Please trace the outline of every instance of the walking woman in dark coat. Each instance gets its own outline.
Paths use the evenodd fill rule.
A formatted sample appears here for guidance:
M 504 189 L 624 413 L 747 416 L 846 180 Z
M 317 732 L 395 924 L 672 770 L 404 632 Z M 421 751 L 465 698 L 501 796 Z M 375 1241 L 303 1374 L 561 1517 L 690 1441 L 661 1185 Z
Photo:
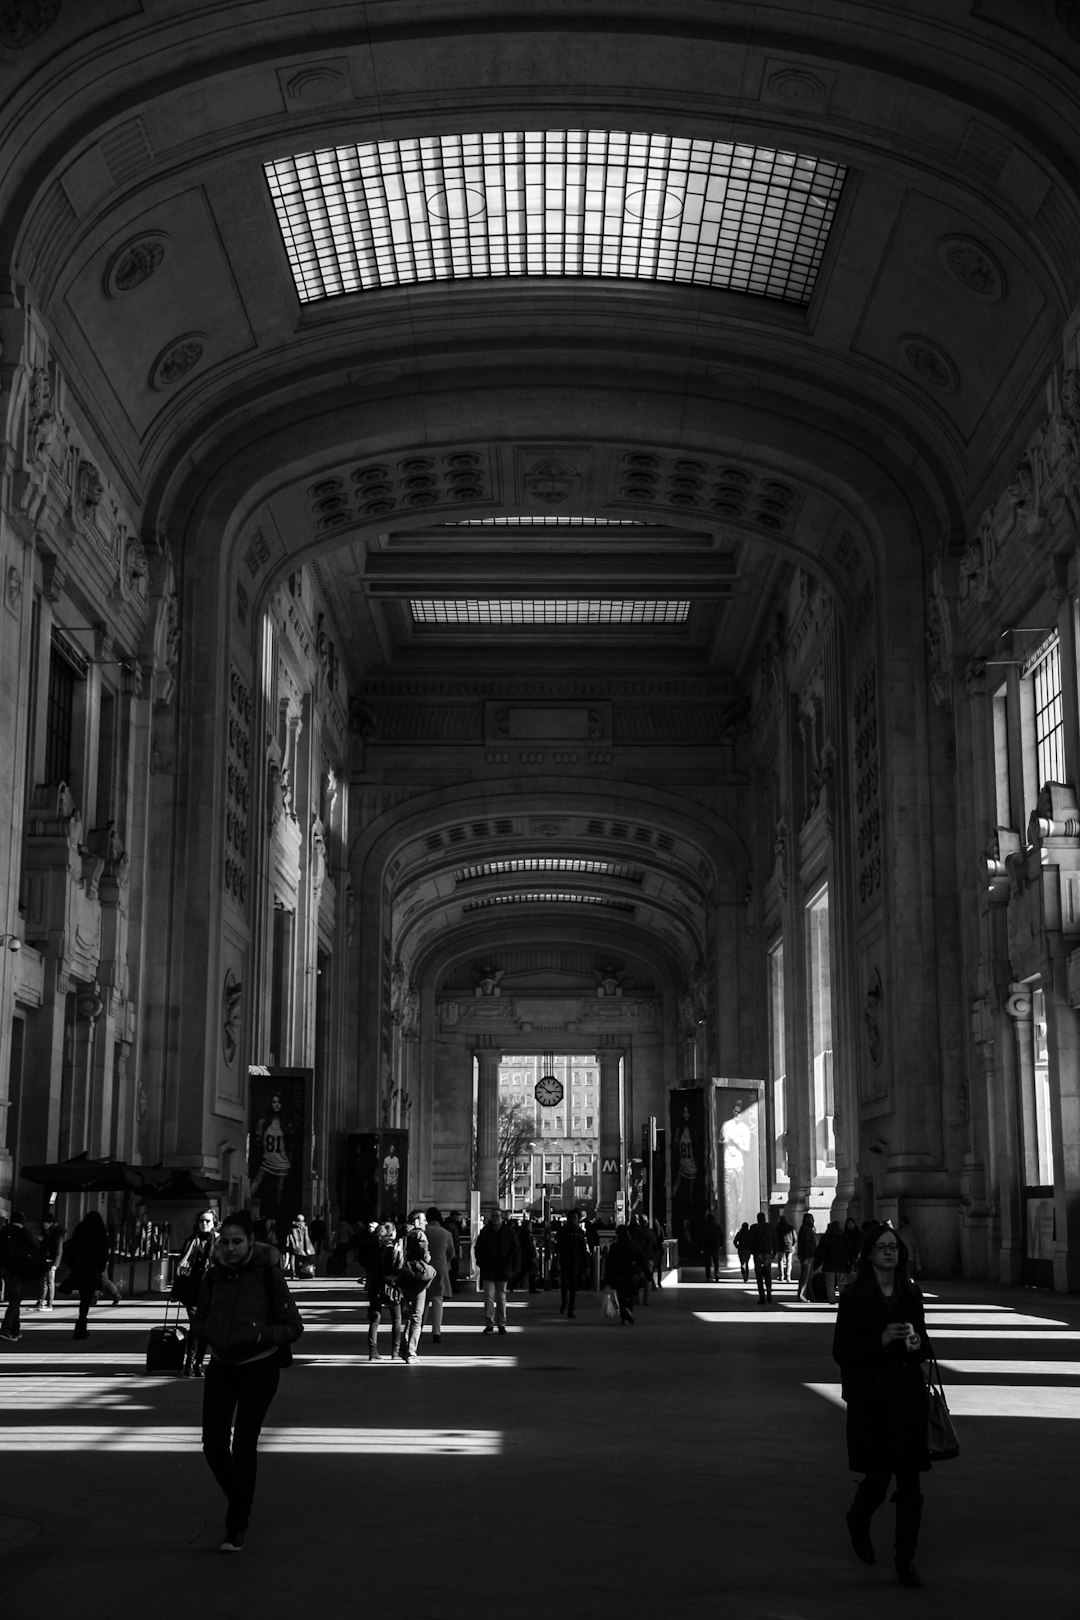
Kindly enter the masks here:
M 193 1325 L 208 1345 L 211 1357 L 203 1385 L 202 1444 L 207 1463 L 227 1500 L 226 1532 L 219 1550 L 233 1554 L 243 1549 L 255 1490 L 258 1438 L 278 1386 L 280 1366 L 292 1358 L 289 1348 L 303 1333 L 303 1323 L 283 1277 L 278 1250 L 255 1240 L 250 1214 L 242 1210 L 226 1215 L 205 1276 Z
M 853 1548 L 863 1563 L 876 1562 L 870 1534 L 871 1516 L 887 1495 L 890 1478 L 895 1477 L 895 1568 L 902 1585 L 916 1587 L 923 1585 L 913 1563 L 922 1510 L 919 1475 L 931 1467 L 927 1446 L 927 1387 L 922 1365 L 930 1356 L 921 1290 L 909 1279 L 907 1250 L 891 1226 L 872 1223 L 863 1236 L 854 1283 L 840 1294 L 832 1353 L 841 1370 L 843 1396 L 847 1404 L 847 1445 L 851 1470 L 864 1474 L 846 1517 Z

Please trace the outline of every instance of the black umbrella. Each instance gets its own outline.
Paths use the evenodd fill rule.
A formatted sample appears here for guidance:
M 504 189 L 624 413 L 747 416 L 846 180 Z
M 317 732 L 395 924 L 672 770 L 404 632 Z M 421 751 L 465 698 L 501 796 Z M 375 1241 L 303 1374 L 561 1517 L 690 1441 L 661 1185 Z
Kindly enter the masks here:
M 44 1187 L 53 1192 L 129 1192 L 139 1187 L 139 1172 L 135 1167 L 114 1158 L 94 1159 L 83 1153 L 63 1161 L 42 1165 L 21 1167 L 19 1174 L 21 1178 Z

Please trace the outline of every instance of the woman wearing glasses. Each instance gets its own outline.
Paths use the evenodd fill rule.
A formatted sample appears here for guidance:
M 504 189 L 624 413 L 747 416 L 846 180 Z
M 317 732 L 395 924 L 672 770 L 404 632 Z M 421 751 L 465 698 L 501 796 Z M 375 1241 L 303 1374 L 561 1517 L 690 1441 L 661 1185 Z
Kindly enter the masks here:
M 874 1564 L 875 1556 L 870 1536 L 871 1517 L 887 1496 L 890 1479 L 895 1478 L 895 1569 L 901 1583 L 914 1588 L 923 1585 L 913 1563 L 922 1510 L 919 1476 L 931 1466 L 927 1446 L 927 1388 L 922 1365 L 930 1356 L 921 1290 L 909 1279 L 907 1250 L 891 1226 L 872 1222 L 864 1234 L 853 1283 L 840 1296 L 832 1353 L 841 1370 L 843 1396 L 847 1404 L 847 1444 L 851 1470 L 864 1475 L 846 1517 L 853 1548 L 863 1563 Z

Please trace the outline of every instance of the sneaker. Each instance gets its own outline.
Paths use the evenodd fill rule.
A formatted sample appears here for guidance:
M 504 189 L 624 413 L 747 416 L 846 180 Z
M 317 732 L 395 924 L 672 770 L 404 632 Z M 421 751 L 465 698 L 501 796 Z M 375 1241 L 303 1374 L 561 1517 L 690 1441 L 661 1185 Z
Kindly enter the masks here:
M 231 1531 L 227 1530 L 224 1538 L 219 1547 L 220 1552 L 235 1553 L 241 1551 L 245 1544 L 245 1531 Z
M 12 1331 L 5 1328 L 0 1328 L 0 1339 L 2 1339 L 14 1342 L 20 1340 L 22 1336 L 21 1331 Z
M 491 1334 L 494 1332 L 493 1324 L 487 1323 L 482 1330 L 484 1335 Z
M 507 1332 L 507 1328 L 504 1326 L 498 1326 L 498 1333 L 501 1335 L 505 1335 Z

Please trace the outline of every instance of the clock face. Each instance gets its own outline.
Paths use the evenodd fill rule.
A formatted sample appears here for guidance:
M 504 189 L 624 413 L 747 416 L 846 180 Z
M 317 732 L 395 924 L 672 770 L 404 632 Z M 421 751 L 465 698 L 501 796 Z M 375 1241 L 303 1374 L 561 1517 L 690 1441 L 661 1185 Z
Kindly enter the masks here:
M 551 1075 L 544 1075 L 538 1080 L 534 1089 L 534 1095 L 538 1103 L 544 1107 L 555 1106 L 563 1100 L 564 1094 L 564 1086 L 559 1079 Z

